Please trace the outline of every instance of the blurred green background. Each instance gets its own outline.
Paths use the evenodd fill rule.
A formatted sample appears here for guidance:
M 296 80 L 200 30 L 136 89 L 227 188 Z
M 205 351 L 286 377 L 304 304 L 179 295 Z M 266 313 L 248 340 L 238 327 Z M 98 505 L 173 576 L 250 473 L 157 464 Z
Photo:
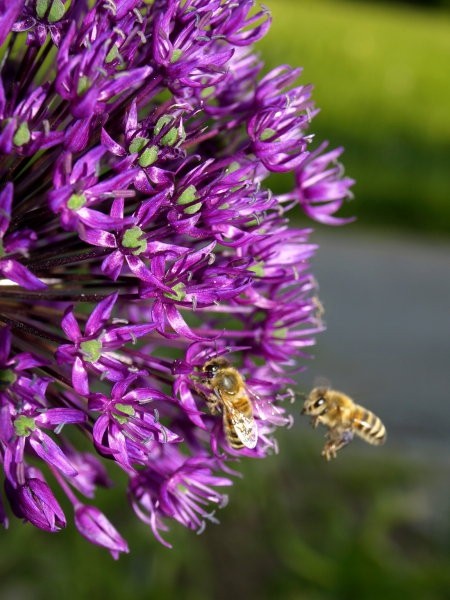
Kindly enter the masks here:
M 301 81 L 314 84 L 314 98 L 321 112 L 314 120 L 312 127 L 318 140 L 329 139 L 332 147 L 344 145 L 345 150 L 343 157 L 347 173 L 358 181 L 354 189 L 358 203 L 348 207 L 347 214 L 357 214 L 363 223 L 450 234 L 450 96 L 449 73 L 450 51 L 450 12 L 392 2 L 346 2 L 335 0 L 274 0 L 268 4 L 273 13 L 273 25 L 270 33 L 261 43 L 269 67 L 287 63 L 305 67 Z M 285 182 L 278 177 L 274 186 L 282 188 Z
M 106 597 L 114 599 L 181 598 L 196 600 L 239 598 L 310 600 L 396 599 L 421 600 L 450 600 L 449 447 L 427 453 L 415 450 L 415 434 L 376 450 L 356 441 L 336 462 L 327 465 L 321 458 L 322 433 L 312 432 L 305 420 L 298 419 L 293 429 L 279 433 L 280 454 L 263 461 L 244 461 L 241 466 L 244 476 L 230 491 L 230 505 L 220 512 L 221 526 L 210 525 L 200 537 L 174 524 L 168 537 L 174 550 L 164 549 L 132 515 L 120 484 L 116 494 L 100 493 L 98 503 L 130 543 L 131 554 L 114 563 L 107 552 L 84 541 L 70 528 L 54 537 L 14 521 L 3 537 L 0 565 L 1 600 Z M 407 230 L 419 236 L 450 233 L 450 117 L 450 16 L 446 0 L 427 3 L 308 0 L 265 0 L 275 19 L 270 33 L 259 46 L 269 67 L 284 63 L 304 66 L 303 83 L 314 83 L 316 104 L 323 110 L 312 124 L 318 140 L 329 139 L 332 146 L 345 145 L 345 171 L 358 181 L 355 191 L 356 201 L 349 204 L 346 214 L 357 214 L 359 223 L 335 233 L 351 237 L 352 227 L 369 227 L 383 235 Z M 280 191 L 288 184 L 283 178 L 273 181 Z M 319 339 L 319 347 L 327 347 L 327 334 Z M 320 369 L 320 354 L 314 367 Z

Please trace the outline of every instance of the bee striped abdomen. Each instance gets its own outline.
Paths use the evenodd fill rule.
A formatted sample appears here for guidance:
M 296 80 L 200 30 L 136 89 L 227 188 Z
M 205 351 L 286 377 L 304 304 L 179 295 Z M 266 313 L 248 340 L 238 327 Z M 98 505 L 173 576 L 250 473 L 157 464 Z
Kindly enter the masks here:
M 223 423 L 225 435 L 230 446 L 234 449 L 242 449 L 244 446 L 243 442 L 239 438 L 235 430 L 232 420 L 229 413 L 225 411 L 223 417 Z
M 372 412 L 360 406 L 357 406 L 353 420 L 353 427 L 358 435 L 367 442 L 373 445 L 380 445 L 384 443 L 386 439 L 386 430 L 384 425 L 380 419 Z
M 243 421 L 243 417 L 249 419 L 253 420 L 253 412 L 252 407 L 246 396 L 240 396 L 233 398 L 228 398 L 233 411 L 232 413 L 229 408 L 225 410 L 223 419 L 225 435 L 230 445 L 233 449 L 242 449 L 245 445 L 239 436 L 236 430 L 236 426 L 239 426 L 245 430 L 246 425 Z

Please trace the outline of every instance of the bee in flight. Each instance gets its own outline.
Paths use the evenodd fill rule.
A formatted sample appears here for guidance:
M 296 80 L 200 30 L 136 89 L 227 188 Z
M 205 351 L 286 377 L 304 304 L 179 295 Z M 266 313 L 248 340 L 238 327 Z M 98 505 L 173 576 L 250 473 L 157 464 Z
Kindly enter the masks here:
M 217 357 L 206 362 L 201 369 L 206 381 L 205 386 L 210 392 L 206 397 L 209 410 L 213 416 L 222 413 L 224 434 L 230 447 L 234 449 L 241 449 L 245 447 L 251 449 L 256 446 L 258 438 L 257 426 L 253 416 L 253 407 L 246 388 L 243 377 L 224 357 Z
M 321 424 L 328 428 L 325 445 L 321 454 L 328 460 L 336 457 L 337 451 L 352 441 L 355 433 L 369 444 L 380 445 L 386 441 L 386 430 L 381 420 L 372 412 L 357 404 L 348 396 L 341 392 L 324 387 L 315 387 L 304 402 L 302 413 L 312 417 L 311 422 L 314 428 Z

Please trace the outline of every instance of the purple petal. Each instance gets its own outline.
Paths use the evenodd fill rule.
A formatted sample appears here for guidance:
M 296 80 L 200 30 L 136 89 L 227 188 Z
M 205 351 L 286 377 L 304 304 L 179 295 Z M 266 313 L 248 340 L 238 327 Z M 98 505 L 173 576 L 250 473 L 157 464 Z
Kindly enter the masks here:
M 112 233 L 105 231 L 100 230 L 97 228 L 95 229 L 83 229 L 80 233 L 80 238 L 90 244 L 102 247 L 109 248 L 117 248 L 116 236 Z
M 174 305 L 170 304 L 165 304 L 165 312 L 169 323 L 173 330 L 179 335 L 197 341 L 205 339 L 205 336 L 200 336 L 194 333 L 187 324 L 182 317 L 179 311 Z
M 175 379 L 174 388 L 174 393 L 179 396 L 181 404 L 188 418 L 197 426 L 204 430 L 207 429 L 202 418 L 202 413 L 198 409 L 190 389 L 185 380 L 181 378 Z
M 149 77 L 152 72 L 152 68 L 148 66 L 134 69 L 130 69 L 125 73 L 118 74 L 114 79 L 110 79 L 108 84 L 104 86 L 104 87 L 98 98 L 98 100 L 102 101 L 114 96 L 126 90 L 128 92 L 134 88 L 140 86 L 145 79 Z
M 120 535 L 103 513 L 93 506 L 83 505 L 79 505 L 75 510 L 75 524 L 79 532 L 92 543 L 107 548 L 110 552 L 113 558 L 117 559 L 120 552 L 129 552 L 128 546 L 126 542 Z
M 66 148 L 72 152 L 79 152 L 87 146 L 90 137 L 94 115 L 90 115 L 85 118 L 78 119 L 69 127 L 67 129 L 64 134 L 64 140 Z
M 113 154 L 121 157 L 126 155 L 126 152 L 123 147 L 112 139 L 106 131 L 102 127 L 101 134 L 101 141 L 103 146 L 104 146 Z
M 85 329 L 85 335 L 89 337 L 94 336 L 99 333 L 109 319 L 118 295 L 117 291 L 101 301 L 95 308 L 88 319 Z
M 0 46 L 4 42 L 11 30 L 13 25 L 21 11 L 24 4 L 24 0 L 0 0 Z
M 29 478 L 25 484 L 15 489 L 9 482 L 5 482 L 5 489 L 14 512 L 18 516 L 25 519 L 37 527 L 46 531 L 55 532 L 66 526 L 66 521 L 64 513 L 46 482 L 38 478 Z
M 9 226 L 11 218 L 11 209 L 13 197 L 13 184 L 10 182 L 8 182 L 0 193 L 0 238 L 4 235 Z
M 15 355 L 14 359 L 15 363 L 15 367 L 17 371 L 22 371 L 49 364 L 49 362 L 42 358 L 38 358 L 29 353 L 23 353 Z
M 115 281 L 121 273 L 124 261 L 124 257 L 121 251 L 117 250 L 106 257 L 102 263 L 101 269 L 104 274 L 110 278 Z
M 0 262 L 0 272 L 7 278 L 28 290 L 42 290 L 48 287 L 47 285 L 34 275 L 23 265 L 17 261 L 12 259 L 2 259 Z
M 76 342 L 82 337 L 78 324 L 73 312 L 72 307 L 69 307 L 65 312 L 65 314 L 61 322 L 61 326 L 63 330 L 66 335 L 71 341 Z
M 84 395 L 89 395 L 89 384 L 87 371 L 81 358 L 77 356 L 74 361 L 72 368 L 72 382 L 75 389 L 79 394 Z
M 55 408 L 53 409 L 48 409 L 35 419 L 35 422 L 42 426 L 51 427 L 55 425 L 73 423 L 84 423 L 87 419 L 87 415 L 79 409 L 59 408 Z
M 170 294 L 174 292 L 172 289 L 164 284 L 158 279 L 154 276 L 152 272 L 148 269 L 140 258 L 136 256 L 127 255 L 126 260 L 131 271 L 140 279 L 145 282 L 153 285 L 157 288 Z
M 130 325 L 114 329 L 105 333 L 102 339 L 104 345 L 108 344 L 108 347 L 118 347 L 130 341 L 133 341 L 152 332 L 156 328 L 156 324 L 150 323 L 151 324 Z
M 0 133 L 0 153 L 7 155 L 11 153 L 13 148 L 13 139 L 16 129 L 16 119 L 12 118 L 5 125 Z
M 8 327 L 0 328 L 0 365 L 3 367 L 7 362 L 9 358 L 11 349 L 11 332 Z
M 78 473 L 64 453 L 60 448 L 48 435 L 41 431 L 39 431 L 39 439 L 33 435 L 30 438 L 30 444 L 38 456 L 49 464 L 54 466 L 63 474 L 69 477 L 75 476 Z

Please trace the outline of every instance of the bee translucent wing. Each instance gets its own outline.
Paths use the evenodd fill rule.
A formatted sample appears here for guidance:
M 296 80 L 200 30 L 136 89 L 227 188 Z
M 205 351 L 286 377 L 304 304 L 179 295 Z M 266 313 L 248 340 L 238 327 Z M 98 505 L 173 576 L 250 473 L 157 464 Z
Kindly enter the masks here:
M 239 439 L 247 448 L 251 449 L 256 447 L 258 438 L 258 434 L 256 422 L 252 416 L 250 417 L 245 415 L 227 403 L 226 407 L 226 411 L 237 435 Z
M 315 376 L 313 382 L 313 388 L 320 388 L 331 389 L 331 383 L 329 379 L 323 376 Z

